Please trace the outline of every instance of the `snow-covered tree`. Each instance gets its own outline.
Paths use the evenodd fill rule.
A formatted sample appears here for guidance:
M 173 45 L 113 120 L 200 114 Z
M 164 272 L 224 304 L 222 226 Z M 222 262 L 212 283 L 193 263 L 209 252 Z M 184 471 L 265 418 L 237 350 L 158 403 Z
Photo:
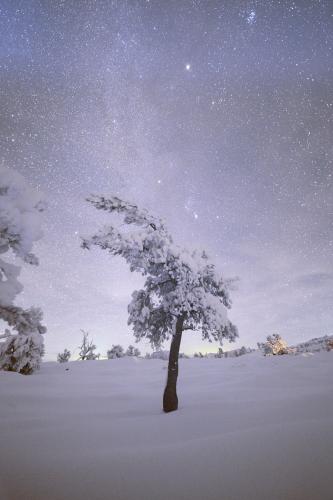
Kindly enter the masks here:
M 6 329 L 5 334 L 0 336 L 3 341 L 0 345 L 0 369 L 19 372 L 23 374 L 29 374 L 39 367 L 44 351 L 42 334 L 47 330 L 41 323 L 42 319 L 42 313 L 40 309 L 33 307 L 26 310 L 13 304 L 16 297 L 24 288 L 18 279 L 20 267 L 7 261 L 13 254 L 24 262 L 33 265 L 38 265 L 38 259 L 32 251 L 33 245 L 42 236 L 41 227 L 41 213 L 44 207 L 39 195 L 28 186 L 22 176 L 15 172 L 4 167 L 0 167 L 0 309 L 0 319 L 9 325 L 11 330 Z
M 258 343 L 258 347 L 262 350 L 265 355 L 279 355 L 288 354 L 289 350 L 286 343 L 279 334 L 274 334 L 269 336 L 268 335 L 266 342 L 264 343 Z
M 126 356 L 139 357 L 140 355 L 141 354 L 139 349 L 134 347 L 133 345 L 130 345 L 127 349 L 125 354 Z
M 81 344 L 79 347 L 80 351 L 79 352 L 79 360 L 94 360 L 99 359 L 100 355 L 95 353 L 96 347 L 97 346 L 93 343 L 94 342 L 89 340 L 89 333 L 83 330 L 81 330 L 83 335 Z
M 58 354 L 57 359 L 57 360 L 59 363 L 63 363 L 68 362 L 71 356 L 71 352 L 67 349 L 63 349 L 65 350 L 63 352 Z
M 91 196 L 88 201 L 97 209 L 120 214 L 123 218 L 125 224 L 133 229 L 122 230 L 113 226 L 107 226 L 82 242 L 83 248 L 89 249 L 94 245 L 108 251 L 113 255 L 123 257 L 130 267 L 130 271 L 137 271 L 146 278 L 142 289 L 134 292 L 129 307 L 129 322 L 133 327 L 134 336 L 138 340 L 146 337 L 154 347 L 160 347 L 165 340 L 172 336 L 169 360 L 168 377 L 163 399 L 163 409 L 167 412 L 176 410 L 178 406 L 176 387 L 178 372 L 178 357 L 183 330 L 200 330 L 204 339 L 220 341 L 226 339 L 233 341 L 237 335 L 237 329 L 228 319 L 226 310 L 232 306 L 229 296 L 229 283 L 216 273 L 216 269 L 205 253 L 194 251 L 190 252 L 176 246 L 164 223 L 159 219 L 152 216 L 145 210 L 141 210 L 136 206 L 123 201 L 116 197 Z
M 41 359 L 44 354 L 44 349 L 42 333 L 45 333 L 46 329 L 41 324 L 42 314 L 39 308 L 32 308 L 25 310 L 16 306 L 10 307 L 0 307 L 0 317 L 6 321 L 13 329 L 17 331 L 17 334 L 11 334 L 8 329 L 4 335 L 5 341 L 0 346 L 0 369 L 8 371 L 15 371 L 24 374 L 30 374 L 40 367 Z
M 120 345 L 113 345 L 111 349 L 107 351 L 107 355 L 108 359 L 114 359 L 124 357 L 125 354 L 124 351 L 123 347 Z

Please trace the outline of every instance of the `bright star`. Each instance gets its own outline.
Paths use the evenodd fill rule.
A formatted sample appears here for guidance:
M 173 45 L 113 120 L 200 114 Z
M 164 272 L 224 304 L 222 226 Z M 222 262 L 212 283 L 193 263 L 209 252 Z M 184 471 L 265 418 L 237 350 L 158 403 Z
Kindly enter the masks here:
M 256 12 L 253 10 L 251 10 L 246 19 L 247 23 L 251 25 L 252 24 L 256 21 Z

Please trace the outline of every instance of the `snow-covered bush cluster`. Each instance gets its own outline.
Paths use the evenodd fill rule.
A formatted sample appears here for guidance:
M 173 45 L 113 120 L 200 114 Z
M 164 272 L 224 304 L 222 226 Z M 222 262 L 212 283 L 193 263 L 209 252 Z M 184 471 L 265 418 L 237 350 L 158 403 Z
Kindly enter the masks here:
M 121 358 L 125 356 L 124 349 L 121 345 L 113 345 L 111 349 L 107 351 L 107 355 L 108 359 L 112 359 Z
M 267 337 L 267 339 L 265 343 L 258 343 L 258 348 L 266 355 L 281 355 L 290 353 L 290 349 L 288 348 L 287 344 L 282 338 L 279 334 L 274 334 L 272 335 Z
M 124 348 L 120 345 L 113 345 L 111 349 L 107 351 L 107 355 L 108 359 L 112 359 L 121 358 L 126 356 L 131 357 L 140 357 L 141 355 L 140 350 L 132 345 L 129 346 L 125 352 Z
M 254 349 L 248 348 L 244 346 L 240 348 L 236 349 L 224 352 L 223 352 L 222 348 L 219 348 L 218 353 L 214 356 L 217 358 L 229 358 L 238 357 L 243 355 L 248 354 L 254 351 Z
M 292 347 L 294 354 L 310 353 L 314 353 L 322 351 L 328 350 L 331 343 L 333 346 L 333 336 L 324 335 L 326 336 L 313 338 L 305 342 L 300 343 Z
M 23 177 L 17 173 L 4 167 L 0 167 L 0 252 L 1 256 L 0 261 L 0 319 L 7 323 L 10 329 L 6 329 L 4 334 L 0 335 L 0 369 L 28 374 L 39 368 L 44 351 L 42 334 L 47 330 L 42 324 L 42 311 L 38 308 L 32 307 L 26 310 L 13 304 L 16 297 L 24 288 L 19 281 L 20 267 L 8 261 L 14 255 L 29 265 L 38 265 L 38 259 L 32 251 L 33 244 L 42 237 L 41 226 L 41 213 L 44 207 L 39 195 L 26 185 Z

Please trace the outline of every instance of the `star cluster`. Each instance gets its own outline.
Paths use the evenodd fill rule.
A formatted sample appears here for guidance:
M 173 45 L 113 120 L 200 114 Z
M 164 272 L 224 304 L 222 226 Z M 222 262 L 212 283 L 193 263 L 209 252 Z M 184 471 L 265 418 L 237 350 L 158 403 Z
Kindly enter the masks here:
M 101 1 L 55 0 L 51 2 L 13 0 L 1 3 L 0 24 L 3 41 L 0 51 L 2 82 L 0 91 L 2 156 L 5 164 L 21 172 L 31 184 L 44 192 L 49 206 L 45 218 L 45 237 L 38 246 L 41 267 L 22 271 L 25 291 L 20 299 L 26 305 L 35 304 L 43 307 L 48 330 L 46 345 L 49 359 L 65 347 L 74 348 L 80 340 L 80 327 L 89 330 L 102 353 L 114 343 L 129 344 L 133 339 L 128 329 L 126 307 L 133 289 L 140 286 L 141 278 L 130 273 L 122 263 L 100 252 L 82 252 L 79 237 L 107 221 L 84 202 L 89 193 L 114 194 L 137 203 L 164 218 L 180 244 L 207 249 L 226 276 L 239 276 L 231 317 L 241 330 L 239 344 L 254 345 L 276 331 L 291 343 L 332 332 L 333 246 L 332 131 L 333 100 L 332 59 L 333 37 L 333 3 L 329 0 L 178 1 L 147 0 Z M 189 333 L 184 340 L 184 351 L 213 349 Z

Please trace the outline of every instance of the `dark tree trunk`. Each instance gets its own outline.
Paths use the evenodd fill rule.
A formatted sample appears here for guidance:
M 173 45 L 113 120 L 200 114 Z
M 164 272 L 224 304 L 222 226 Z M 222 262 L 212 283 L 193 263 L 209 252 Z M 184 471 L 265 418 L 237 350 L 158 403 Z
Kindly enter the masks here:
M 170 349 L 168 368 L 168 375 L 167 382 L 163 397 L 163 408 L 164 412 L 169 412 L 174 411 L 178 409 L 178 399 L 176 389 L 177 380 L 178 376 L 178 360 L 183 328 L 184 318 L 179 316 L 176 323 L 176 329 L 175 333 L 172 338 Z

